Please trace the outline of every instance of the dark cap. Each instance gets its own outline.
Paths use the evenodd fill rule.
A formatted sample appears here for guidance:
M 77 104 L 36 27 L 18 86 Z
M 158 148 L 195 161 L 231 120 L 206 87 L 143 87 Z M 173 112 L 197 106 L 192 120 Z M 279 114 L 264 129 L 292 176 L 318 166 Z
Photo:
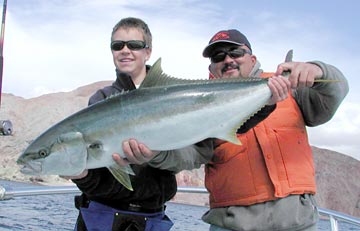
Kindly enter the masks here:
M 228 43 L 237 45 L 241 46 L 242 45 L 246 45 L 251 51 L 251 46 L 248 40 L 245 35 L 244 35 L 240 32 L 239 31 L 234 29 L 229 29 L 231 30 L 224 30 L 220 31 L 213 36 L 209 42 L 209 43 L 205 49 L 204 48 L 203 55 L 205 57 L 209 57 L 216 44 L 221 43 Z

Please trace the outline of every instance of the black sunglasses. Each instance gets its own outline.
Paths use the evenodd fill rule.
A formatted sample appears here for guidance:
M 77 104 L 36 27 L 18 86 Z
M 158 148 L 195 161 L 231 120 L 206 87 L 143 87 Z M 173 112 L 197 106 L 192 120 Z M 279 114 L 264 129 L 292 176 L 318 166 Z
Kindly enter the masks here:
M 132 40 L 126 41 L 116 40 L 111 42 L 111 49 L 115 51 L 119 51 L 123 49 L 125 45 L 131 50 L 140 50 L 148 47 L 144 41 L 138 40 Z
M 211 61 L 211 62 L 216 63 L 223 61 L 227 55 L 232 58 L 238 58 L 243 57 L 246 53 L 251 55 L 252 54 L 251 51 L 250 51 L 243 49 L 233 49 L 235 50 L 225 51 L 221 51 L 216 53 L 210 57 Z

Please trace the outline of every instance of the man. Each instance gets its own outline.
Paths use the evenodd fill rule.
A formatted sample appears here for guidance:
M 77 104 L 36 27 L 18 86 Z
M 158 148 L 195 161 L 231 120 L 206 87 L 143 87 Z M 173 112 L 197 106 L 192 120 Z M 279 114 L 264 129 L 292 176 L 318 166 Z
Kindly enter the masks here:
M 210 231 L 247 230 L 257 231 L 262 230 L 312 231 L 316 229 L 318 214 L 315 201 L 313 196 L 316 192 L 314 163 L 311 149 L 306 132 L 306 126 L 317 126 L 330 120 L 349 90 L 347 81 L 343 75 L 337 68 L 319 61 L 311 62 L 287 62 L 279 65 L 272 79 L 284 72 L 290 73 L 288 77 L 292 89 L 284 98 L 284 88 L 272 89 L 273 95 L 278 94 L 276 109 L 265 119 L 255 126 L 244 126 L 239 129 L 237 136 L 243 145 L 239 146 L 220 140 L 214 140 L 215 149 L 211 161 L 206 163 L 205 172 L 205 185 L 210 194 L 210 210 L 201 218 L 210 225 Z M 252 47 L 246 36 L 236 30 L 223 30 L 214 35 L 203 52 L 203 56 L 210 58 L 210 78 L 255 77 L 268 77 L 270 73 L 264 73 L 260 68 L 260 64 L 252 51 Z M 157 155 L 148 163 L 153 166 L 165 169 L 176 168 L 178 161 L 183 161 L 184 156 L 177 156 Z M 191 169 L 197 166 L 190 163 L 199 163 L 197 156 L 193 156 L 193 162 L 188 161 L 184 169 Z M 315 82 L 318 80 L 335 80 L 339 82 Z M 275 84 L 287 84 L 284 82 L 271 82 Z
M 210 209 L 203 217 L 204 221 L 212 224 L 211 230 L 316 230 L 316 223 L 318 219 L 318 214 L 313 196 L 316 192 L 314 164 L 311 148 L 308 141 L 305 126 L 317 126 L 330 120 L 348 91 L 348 84 L 341 72 L 334 67 L 318 61 L 312 62 L 293 62 L 283 63 L 278 66 L 276 73 L 290 71 L 289 79 L 292 89 L 287 99 L 277 104 L 277 108 L 268 117 L 246 133 L 237 135 L 243 146 L 237 146 L 227 142 L 220 142 L 216 148 L 211 162 L 206 165 L 205 183 L 210 195 Z M 246 36 L 236 30 L 224 30 L 215 34 L 203 52 L 203 57 L 209 57 L 211 62 L 209 69 L 213 78 L 229 78 L 239 76 L 247 77 L 252 76 L 261 77 L 263 74 L 256 56 L 252 54 L 252 47 Z M 316 83 L 317 79 L 328 80 L 339 80 L 339 83 Z

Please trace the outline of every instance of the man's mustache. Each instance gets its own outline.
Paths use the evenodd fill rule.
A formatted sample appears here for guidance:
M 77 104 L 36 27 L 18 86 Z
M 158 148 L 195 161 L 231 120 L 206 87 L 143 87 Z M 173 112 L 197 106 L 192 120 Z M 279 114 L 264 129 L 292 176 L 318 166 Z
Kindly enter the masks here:
M 238 64 L 232 63 L 226 63 L 222 69 L 221 70 L 222 73 L 226 72 L 227 70 L 231 68 L 231 69 L 235 69 L 240 70 L 240 68 Z

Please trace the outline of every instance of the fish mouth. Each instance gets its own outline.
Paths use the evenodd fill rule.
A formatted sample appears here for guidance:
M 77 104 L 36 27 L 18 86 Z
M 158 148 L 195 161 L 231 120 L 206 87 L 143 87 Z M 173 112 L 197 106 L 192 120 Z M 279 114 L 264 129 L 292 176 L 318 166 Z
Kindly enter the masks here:
M 40 174 L 42 170 L 42 163 L 39 161 L 30 161 L 32 162 L 28 162 L 24 164 L 20 170 L 21 173 L 28 175 L 33 175 Z

